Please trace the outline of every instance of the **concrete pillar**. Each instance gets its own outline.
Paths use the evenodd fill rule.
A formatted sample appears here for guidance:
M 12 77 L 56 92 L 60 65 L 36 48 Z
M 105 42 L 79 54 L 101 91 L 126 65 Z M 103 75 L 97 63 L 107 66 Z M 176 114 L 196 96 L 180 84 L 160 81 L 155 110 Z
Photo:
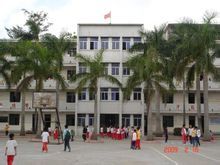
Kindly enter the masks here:
M 132 113 L 130 116 L 130 127 L 134 126 L 134 115 Z
M 89 114 L 86 114 L 85 121 L 85 125 L 89 125 Z

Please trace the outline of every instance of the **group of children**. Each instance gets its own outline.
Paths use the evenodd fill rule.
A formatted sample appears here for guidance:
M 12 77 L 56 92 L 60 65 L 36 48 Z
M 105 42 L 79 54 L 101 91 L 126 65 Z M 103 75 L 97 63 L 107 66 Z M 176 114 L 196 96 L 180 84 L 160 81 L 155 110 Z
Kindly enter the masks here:
M 108 126 L 106 130 L 104 130 L 104 127 L 101 127 L 100 130 L 100 136 L 103 137 L 107 136 L 108 137 L 112 138 L 114 140 L 121 140 L 125 139 L 129 137 L 129 127 L 124 127 L 122 126 L 121 128 L 117 127 L 114 127 L 110 126 L 109 128 Z
M 188 130 L 185 128 L 185 124 L 183 124 L 183 126 L 181 130 L 182 140 L 183 144 L 187 144 L 185 143 L 189 140 L 190 144 L 191 144 L 194 146 L 192 147 L 196 147 L 200 146 L 200 142 L 201 132 L 199 128 L 195 126 L 193 128 L 191 124 L 188 129 Z

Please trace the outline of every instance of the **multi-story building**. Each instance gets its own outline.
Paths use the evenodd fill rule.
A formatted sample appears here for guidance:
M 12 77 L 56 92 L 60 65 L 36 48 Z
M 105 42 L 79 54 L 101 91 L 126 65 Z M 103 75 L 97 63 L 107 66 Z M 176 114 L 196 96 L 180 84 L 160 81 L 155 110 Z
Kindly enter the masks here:
M 133 73 L 124 64 L 130 56 L 128 49 L 134 44 L 142 41 L 139 32 L 144 26 L 141 24 L 78 24 L 77 39 L 77 45 L 76 52 L 93 57 L 100 49 L 104 49 L 104 56 L 103 63 L 105 64 L 107 73 L 114 76 L 125 85 L 127 78 Z M 103 80 L 99 80 L 98 105 L 98 127 L 114 125 L 119 126 L 141 126 L 142 130 L 146 130 L 146 116 L 143 90 L 142 86 L 136 87 L 127 101 L 123 101 L 123 93 L 117 86 Z M 62 73 L 69 85 L 68 89 L 64 91 L 61 90 L 59 96 L 59 114 L 62 127 L 67 124 L 79 134 L 82 132 L 82 126 L 87 125 L 92 126 L 94 113 L 94 99 L 90 97 L 88 88 L 84 88 L 81 93 L 75 93 L 73 89 L 76 87 L 76 84 L 70 83 L 69 79 L 73 73 L 86 72 L 87 69 L 83 64 L 75 60 L 73 51 L 70 51 L 64 55 L 64 69 Z M 20 130 L 21 103 L 20 93 L 15 94 L 15 85 L 9 92 L 6 88 L 5 82 L 0 77 L 0 128 L 3 129 L 6 123 L 9 123 L 11 130 Z M 182 83 L 175 83 L 177 91 L 173 94 L 167 95 L 162 97 L 160 106 L 162 125 L 167 124 L 169 131 L 173 131 L 173 127 L 181 127 L 183 122 L 183 110 Z M 209 81 L 209 93 L 210 129 L 220 132 L 220 83 L 216 82 L 210 76 Z M 197 125 L 195 95 L 195 88 L 191 88 L 186 97 L 186 124 Z M 32 130 L 34 126 L 34 110 L 32 107 L 32 94 L 35 87 L 35 81 L 30 86 L 29 92 L 27 92 L 26 109 L 26 130 Z M 43 116 L 47 127 L 55 128 L 56 115 L 55 110 L 43 110 Z M 49 79 L 44 84 L 45 91 L 55 91 L 56 85 L 55 80 Z M 151 107 L 153 112 L 153 128 L 154 130 L 156 121 L 155 117 L 155 98 L 153 98 Z M 218 58 L 215 63 L 217 67 L 220 67 L 220 61 Z M 201 93 L 201 104 L 203 104 L 203 97 Z M 203 114 L 203 106 L 202 111 Z

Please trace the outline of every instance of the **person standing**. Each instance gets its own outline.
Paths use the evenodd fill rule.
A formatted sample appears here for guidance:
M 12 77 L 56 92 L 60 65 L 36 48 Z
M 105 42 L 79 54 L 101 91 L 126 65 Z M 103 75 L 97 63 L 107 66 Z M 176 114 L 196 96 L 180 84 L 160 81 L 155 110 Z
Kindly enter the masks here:
M 82 137 L 85 143 L 86 140 L 87 132 L 87 127 L 84 126 L 83 128 Z
M 44 128 L 44 130 L 42 134 L 41 133 L 42 141 L 42 152 L 48 152 L 48 145 L 47 147 L 49 140 L 49 134 L 46 128 Z
M 188 133 L 190 144 L 192 144 L 192 129 L 193 131 L 192 125 L 189 125 Z
M 7 123 L 5 126 L 5 136 L 8 136 L 9 130 L 9 125 Z
M 193 147 L 197 146 L 196 147 L 198 146 L 196 138 L 197 134 L 197 132 L 196 127 L 193 127 L 192 134 L 192 141 Z
M 136 149 L 140 150 L 141 148 L 140 144 L 141 134 L 140 127 L 137 127 L 137 132 L 136 133 L 137 137 L 136 142 Z
M 136 142 L 137 138 L 136 129 L 134 129 L 134 130 L 131 137 L 131 149 L 135 150 L 136 148 Z
M 74 141 L 75 132 L 72 128 L 71 131 L 71 141 Z
M 166 126 L 164 126 L 164 131 L 165 143 L 167 143 L 168 139 L 168 130 Z
M 69 130 L 68 129 L 68 125 L 65 125 L 65 128 L 63 133 L 64 145 L 64 151 L 66 151 L 67 146 L 69 150 L 69 152 L 71 152 L 71 150 L 70 143 L 69 143 L 71 138 L 71 134 Z
M 198 145 L 200 146 L 200 141 L 201 133 L 200 129 L 196 127 L 197 133 L 196 140 Z
M 7 156 L 7 165 L 13 165 L 14 157 L 15 156 L 17 155 L 17 145 L 18 145 L 16 141 L 15 139 L 14 141 L 14 134 L 12 133 L 10 134 L 9 135 L 9 139 L 6 144 L 5 152 L 5 156 Z
M 186 144 L 186 137 L 187 133 L 186 132 L 185 124 L 183 124 L 183 126 L 181 130 L 182 140 L 183 144 Z

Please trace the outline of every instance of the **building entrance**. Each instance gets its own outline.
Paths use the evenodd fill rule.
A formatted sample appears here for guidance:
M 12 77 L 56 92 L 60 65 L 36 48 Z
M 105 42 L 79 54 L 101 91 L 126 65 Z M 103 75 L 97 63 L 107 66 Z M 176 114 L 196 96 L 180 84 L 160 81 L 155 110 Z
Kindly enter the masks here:
M 111 126 L 119 126 L 119 115 L 117 114 L 101 114 L 100 117 L 100 126 L 108 127 Z

